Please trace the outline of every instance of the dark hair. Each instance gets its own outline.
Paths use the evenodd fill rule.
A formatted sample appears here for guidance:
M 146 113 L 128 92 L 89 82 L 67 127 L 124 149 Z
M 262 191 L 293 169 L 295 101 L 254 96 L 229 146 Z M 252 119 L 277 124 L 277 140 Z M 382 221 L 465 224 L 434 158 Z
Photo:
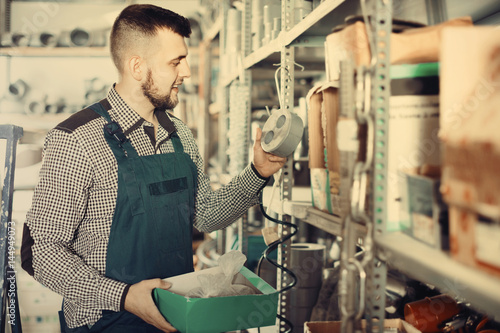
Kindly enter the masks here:
M 139 39 L 144 39 L 154 37 L 160 28 L 166 28 L 186 38 L 190 36 L 191 32 L 190 23 L 188 19 L 178 14 L 167 9 L 152 5 L 144 4 L 137 4 L 126 7 L 118 16 L 113 25 L 110 37 L 110 49 L 112 58 L 119 71 L 121 71 L 124 51 Z

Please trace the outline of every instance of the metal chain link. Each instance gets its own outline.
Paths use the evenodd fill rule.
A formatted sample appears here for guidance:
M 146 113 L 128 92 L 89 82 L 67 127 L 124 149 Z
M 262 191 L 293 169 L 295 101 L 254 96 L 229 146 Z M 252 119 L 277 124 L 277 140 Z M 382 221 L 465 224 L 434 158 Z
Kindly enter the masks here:
M 356 163 L 353 176 L 352 193 L 357 193 L 358 197 L 351 202 L 351 218 L 353 222 L 363 224 L 367 229 L 366 235 L 364 241 L 364 246 L 365 254 L 361 262 L 364 268 L 370 262 L 373 256 L 372 245 L 373 247 L 373 220 L 367 215 L 366 204 L 369 183 L 369 173 L 372 169 L 373 161 L 374 123 L 371 111 L 371 72 L 364 67 L 358 68 L 357 78 L 361 83 L 356 87 L 362 89 L 358 95 L 364 99 L 359 101 L 355 105 L 362 105 L 362 108 L 356 108 L 356 120 L 358 124 L 367 126 L 367 133 L 365 149 L 365 160 Z M 362 146 L 361 137 L 360 139 L 360 150 Z
M 377 221 L 383 221 L 384 216 L 378 216 L 383 214 L 385 207 L 379 207 L 385 203 L 384 194 L 380 194 L 379 187 L 384 190 L 383 186 L 374 187 L 375 179 L 370 178 L 377 174 L 377 179 L 385 164 L 378 163 L 374 170 L 374 155 L 380 144 L 377 127 L 377 147 L 375 145 L 375 134 L 376 126 L 375 119 L 380 118 L 379 111 L 376 115 L 372 107 L 372 101 L 377 104 L 386 103 L 386 107 L 390 94 L 389 89 L 384 89 L 389 83 L 389 77 L 387 60 L 390 50 L 389 46 L 392 20 L 391 16 L 392 0 L 381 0 L 371 1 L 371 7 L 368 11 L 366 0 L 360 0 L 371 57 L 370 65 L 366 67 L 359 67 L 356 71 L 356 83 L 352 79 L 345 82 L 350 82 L 350 88 L 355 87 L 354 107 L 354 117 L 358 125 L 358 156 L 364 156 L 363 160 L 357 161 L 354 167 L 352 177 L 350 211 L 344 220 L 343 229 L 343 237 L 347 244 L 342 259 L 342 287 L 340 291 L 344 293 L 352 290 L 353 284 L 358 284 L 360 290 L 359 301 L 356 305 L 353 295 L 341 295 L 341 302 L 342 320 L 349 323 L 342 323 L 342 333 L 352 333 L 360 328 L 360 320 L 365 310 L 365 296 L 371 303 L 372 289 L 369 295 L 365 295 L 368 290 L 366 272 L 373 281 L 374 262 L 373 239 L 375 231 L 374 217 L 377 215 Z M 356 254 L 352 247 L 359 244 L 354 237 L 358 224 L 367 228 L 364 237 L 364 251 L 362 259 L 358 260 L 361 256 Z M 373 210 L 373 215 L 368 213 L 366 202 L 369 193 L 369 187 L 374 188 L 373 193 L 377 193 L 377 200 L 372 204 L 378 208 Z M 383 306 L 379 306 L 377 311 L 379 323 L 383 321 Z M 366 142 L 362 142 L 363 138 L 359 130 L 360 126 L 366 126 Z M 370 320 L 367 324 L 368 331 L 372 330 L 370 312 L 374 310 L 369 308 L 368 315 Z M 348 74 L 353 77 L 352 66 L 343 66 L 349 69 Z M 384 156 L 386 152 L 377 152 L 377 157 Z M 377 84 L 377 88 L 372 88 L 372 80 Z M 376 43 L 380 38 L 384 43 Z M 382 292 L 381 300 L 386 300 Z M 362 152 L 363 143 L 367 144 Z M 382 324 L 377 327 L 382 331 Z M 380 131 L 384 136 L 386 131 Z M 384 80 L 383 86 L 379 83 Z M 385 278 L 382 287 L 385 283 Z
M 366 212 L 366 201 L 370 184 L 369 179 L 369 173 L 372 167 L 373 159 L 374 124 L 372 116 L 370 112 L 371 104 L 371 74 L 369 70 L 364 67 L 359 67 L 357 71 L 355 89 L 356 89 L 355 100 L 355 119 L 358 125 L 366 125 L 367 129 L 365 160 L 356 162 L 353 170 L 351 190 L 350 211 L 344 222 L 345 226 L 351 224 L 352 227 L 343 227 L 344 241 L 349 238 L 348 232 L 355 231 L 354 224 L 360 224 L 366 227 L 366 233 L 363 241 L 364 253 L 361 260 L 354 257 L 344 259 L 344 266 L 341 273 L 342 276 L 341 281 L 347 281 L 347 274 L 350 272 L 358 274 L 360 291 L 357 310 L 348 311 L 346 304 L 347 294 L 347 284 L 342 282 L 339 293 L 341 298 L 340 306 L 343 318 L 349 319 L 360 320 L 364 312 L 365 305 L 366 267 L 371 261 L 373 257 L 373 222 Z M 363 146 L 362 138 L 358 132 L 359 152 Z

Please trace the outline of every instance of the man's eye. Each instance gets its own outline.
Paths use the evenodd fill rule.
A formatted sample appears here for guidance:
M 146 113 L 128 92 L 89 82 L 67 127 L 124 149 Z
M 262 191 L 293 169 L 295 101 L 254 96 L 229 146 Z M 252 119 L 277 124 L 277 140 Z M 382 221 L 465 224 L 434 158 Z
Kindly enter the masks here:
M 173 62 L 173 66 L 178 66 L 180 64 L 180 60 L 179 62 Z

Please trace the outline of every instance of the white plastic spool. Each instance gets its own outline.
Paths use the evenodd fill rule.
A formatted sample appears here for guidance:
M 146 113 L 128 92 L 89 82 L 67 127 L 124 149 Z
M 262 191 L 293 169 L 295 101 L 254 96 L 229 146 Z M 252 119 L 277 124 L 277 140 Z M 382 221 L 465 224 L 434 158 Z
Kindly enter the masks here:
M 282 157 L 287 157 L 292 154 L 301 140 L 303 135 L 304 127 L 302 119 L 299 116 L 288 111 L 279 110 L 272 113 L 272 114 L 266 122 L 263 128 L 262 134 L 261 145 L 264 151 Z

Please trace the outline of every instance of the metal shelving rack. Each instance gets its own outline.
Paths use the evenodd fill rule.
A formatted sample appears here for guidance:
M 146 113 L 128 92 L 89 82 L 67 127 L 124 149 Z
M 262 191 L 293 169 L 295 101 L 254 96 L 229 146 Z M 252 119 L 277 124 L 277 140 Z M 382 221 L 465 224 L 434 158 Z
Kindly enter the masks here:
M 295 46 L 323 46 L 323 42 L 317 44 L 315 37 L 300 38 L 312 27 L 319 24 L 321 20 L 328 20 L 327 16 L 345 0 L 325 0 L 302 21 L 294 25 L 294 0 L 282 0 L 282 30 L 277 38 L 254 52 L 250 52 L 250 22 L 251 0 L 245 0 L 243 4 L 242 45 L 242 71 L 236 71 L 229 73 L 221 69 L 221 73 L 228 73 L 225 77 L 220 77 L 219 96 L 223 99 L 220 117 L 221 123 L 219 128 L 221 132 L 219 138 L 222 143 L 219 157 L 223 162 L 221 168 L 221 173 L 227 173 L 225 150 L 227 146 L 225 134 L 227 130 L 227 116 L 230 102 L 229 86 L 239 80 L 240 84 L 250 87 L 251 83 L 251 71 L 252 67 L 266 60 L 276 53 L 280 53 L 281 78 L 280 82 L 282 98 L 284 108 L 293 109 L 294 105 L 294 82 Z M 340 219 L 313 209 L 310 204 L 305 208 L 299 203 L 292 202 L 293 162 L 291 158 L 284 167 L 281 188 L 281 199 L 291 211 L 282 216 L 283 220 L 290 221 L 299 209 L 299 215 L 306 220 L 335 234 L 340 234 Z M 281 264 L 288 265 L 290 260 L 289 243 L 278 250 L 278 259 Z M 287 318 L 289 304 L 286 293 L 280 296 L 278 313 Z M 246 219 L 244 218 L 239 224 L 239 232 L 240 246 L 246 249 L 245 242 L 245 225 Z M 287 275 L 278 272 L 277 285 L 279 289 L 289 284 Z M 224 54 L 225 39 L 227 28 L 225 23 L 221 27 L 220 40 L 221 50 L 220 55 Z M 223 1 L 222 6 L 223 18 L 227 17 L 228 1 Z M 279 233 L 285 235 L 290 233 L 289 227 L 280 226 Z M 279 331 L 284 330 L 286 326 L 284 322 L 279 322 Z M 250 119 L 250 104 L 247 110 Z
M 368 321 L 368 331 L 375 331 L 375 326 L 381 331 L 385 314 L 385 286 L 388 266 L 398 269 L 412 278 L 435 286 L 443 292 L 448 292 L 480 311 L 498 318 L 500 311 L 500 279 L 473 270 L 453 260 L 446 254 L 438 250 L 432 249 L 400 233 L 385 234 L 387 169 L 388 116 L 390 91 L 389 62 L 390 38 L 393 8 L 391 0 L 366 0 L 370 6 L 368 10 L 373 18 L 370 30 L 375 39 L 374 46 L 377 63 L 370 70 L 370 116 L 373 121 L 373 163 L 369 171 L 371 181 L 371 195 L 368 202 L 370 219 L 373 227 L 371 236 L 373 240 L 372 259 L 366 266 L 367 296 L 364 300 L 366 304 L 364 313 Z M 281 66 L 288 70 L 281 70 L 281 92 L 284 102 L 283 107 L 293 108 L 293 99 L 295 47 L 312 46 L 321 46 L 325 36 L 315 31 L 318 26 L 331 24 L 332 15 L 340 5 L 351 0 L 325 0 L 304 19 L 295 25 L 293 21 L 294 0 L 282 0 L 282 30 L 276 39 L 252 52 L 248 48 L 249 27 L 244 24 L 243 41 L 244 47 L 242 61 L 243 71 L 236 71 L 221 78 L 219 82 L 224 100 L 221 116 L 221 142 L 226 140 L 224 135 L 227 128 L 227 122 L 224 118 L 228 109 L 228 88 L 236 79 L 251 84 L 251 69 L 279 53 Z M 343 222 L 340 217 L 319 211 L 312 207 L 311 202 L 294 202 L 291 198 L 293 178 L 292 163 L 290 160 L 285 166 L 281 194 L 283 218 L 288 221 L 293 217 L 337 236 L 343 236 Z M 352 226 L 350 237 L 352 243 L 357 242 L 359 238 L 367 235 L 368 230 L 365 225 L 357 223 Z M 279 304 L 279 313 L 286 317 L 288 301 L 286 295 L 282 295 Z M 277 258 L 285 265 L 289 259 L 289 253 L 282 247 Z M 287 285 L 286 277 L 280 274 L 277 281 L 278 288 Z M 244 10 L 247 24 L 250 7 L 248 0 L 244 0 Z M 356 284 L 351 280 L 346 280 L 347 287 L 352 289 Z M 224 36 L 227 27 L 223 22 L 220 35 Z M 355 325 L 346 325 L 347 331 L 355 331 Z M 291 231 L 281 227 L 280 232 L 283 236 Z M 226 0 L 224 16 L 226 17 L 229 4 Z M 429 23 L 436 23 L 441 19 L 433 17 Z M 223 54 L 224 40 L 221 36 L 221 54 Z M 279 326 L 280 332 L 285 329 L 282 321 Z M 431 1 L 426 1 L 427 5 L 438 6 Z M 225 161 L 226 157 L 222 151 L 220 155 Z M 221 172 L 226 172 L 224 163 Z
M 294 69 L 295 65 L 294 48 L 287 45 L 281 45 L 281 60 L 280 64 L 281 68 L 280 88 L 282 105 L 280 107 L 287 110 L 293 110 L 294 106 Z M 281 200 L 291 200 L 293 179 L 293 159 L 289 158 L 282 170 L 281 196 Z M 286 33 L 293 27 L 294 21 L 294 0 L 282 0 L 281 23 L 282 21 L 281 33 Z M 291 239 L 290 239 L 278 247 L 278 262 L 285 267 L 290 267 L 290 259 Z M 280 293 L 278 304 L 278 314 L 285 318 L 290 319 L 289 312 L 290 308 L 290 304 L 287 300 L 290 294 L 290 290 L 284 293 Z M 278 269 L 277 282 L 276 284 L 278 289 L 282 289 L 288 286 L 291 282 L 290 277 L 281 270 Z M 278 233 L 281 237 L 289 235 L 292 231 L 289 226 L 279 225 Z M 287 222 L 291 221 L 291 215 L 282 215 L 282 221 Z M 279 321 L 280 330 L 286 327 L 285 321 Z
M 368 331 L 372 331 L 371 326 L 378 325 L 378 332 L 382 330 L 384 315 L 385 299 L 384 294 L 387 266 L 392 267 L 419 281 L 435 286 L 442 292 L 448 293 L 467 303 L 473 308 L 498 320 L 500 316 L 500 279 L 462 264 L 454 260 L 447 254 L 437 249 L 431 248 L 399 232 L 387 234 L 385 226 L 387 203 L 386 198 L 387 168 L 388 118 L 390 92 L 389 61 L 391 22 L 391 0 L 377 0 L 372 2 L 373 6 L 370 11 L 373 17 L 371 33 L 374 37 L 373 47 L 375 51 L 376 61 L 371 69 L 371 106 L 370 113 L 374 121 L 373 150 L 373 161 L 371 170 L 373 193 L 371 216 L 371 221 L 374 225 L 374 258 L 367 271 L 366 302 L 365 314 L 367 318 Z M 347 288 L 355 284 L 353 276 L 347 282 Z M 346 332 L 355 331 L 355 326 L 346 325 Z M 442 20 L 431 17 L 432 24 Z M 444 17 L 440 10 L 438 14 Z M 378 322 L 372 322 L 373 318 Z
M 281 75 L 280 82 L 283 105 L 281 107 L 292 110 L 294 106 L 295 52 L 295 46 L 323 46 L 323 44 L 313 43 L 314 37 L 307 40 L 300 39 L 301 35 L 308 31 L 311 27 L 317 24 L 341 4 L 345 0 L 327 0 L 322 3 L 302 21 L 294 25 L 294 0 L 282 0 L 282 30 L 277 38 L 254 52 L 250 52 L 250 21 L 249 17 L 251 8 L 249 0 L 244 0 L 244 6 L 242 32 L 243 58 L 242 63 L 244 71 L 230 73 L 221 79 L 222 97 L 229 85 L 239 79 L 240 83 L 251 85 L 251 68 L 279 52 L 280 56 Z M 340 219 L 314 210 L 310 204 L 304 210 L 300 203 L 292 203 L 293 162 L 290 158 L 283 169 L 283 174 L 280 199 L 287 204 L 290 210 L 289 214 L 285 213 L 281 218 L 285 221 L 290 221 L 297 210 L 301 210 L 300 216 L 312 223 L 323 226 L 327 231 L 339 234 Z M 290 241 L 279 247 L 278 254 L 278 260 L 282 265 L 289 266 L 290 254 Z M 287 319 L 289 308 L 288 295 L 285 293 L 280 295 L 278 313 Z M 277 285 L 279 290 L 288 285 L 290 281 L 287 275 L 278 270 Z M 243 247 L 246 237 L 244 233 L 245 227 L 240 222 L 239 231 L 239 237 Z M 280 235 L 286 235 L 291 232 L 290 228 L 285 226 L 279 226 Z M 285 322 L 279 321 L 279 331 L 283 331 L 286 326 Z M 250 117 L 250 108 L 247 109 L 248 117 Z M 224 153 L 219 154 L 225 161 Z M 221 129 L 225 128 L 226 124 L 222 124 Z M 304 212 L 309 218 L 302 216 Z M 224 114 L 228 111 L 223 109 Z M 222 40 L 221 45 L 226 41 Z

